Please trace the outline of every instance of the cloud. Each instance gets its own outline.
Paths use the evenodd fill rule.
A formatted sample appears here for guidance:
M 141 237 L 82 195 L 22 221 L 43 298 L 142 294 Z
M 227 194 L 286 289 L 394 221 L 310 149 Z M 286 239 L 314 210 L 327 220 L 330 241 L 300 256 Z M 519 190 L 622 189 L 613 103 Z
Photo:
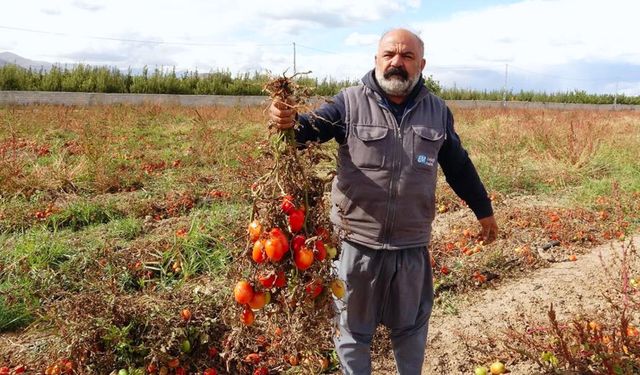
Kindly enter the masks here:
M 65 53 L 60 53 L 60 57 L 69 62 L 79 62 L 94 65 L 116 66 L 121 68 L 128 67 L 141 67 L 145 65 L 152 67 L 158 66 L 169 67 L 181 65 L 176 57 L 190 50 L 184 46 L 170 44 L 135 42 L 125 42 L 114 40 L 101 40 L 97 42 L 91 39 L 81 38 L 73 46 L 71 50 Z M 114 39 L 122 39 L 146 41 L 164 41 L 160 35 L 133 32 L 114 35 Z
M 634 0 L 609 0 L 605 7 L 601 2 L 576 0 L 528 0 L 508 5 L 496 6 L 473 12 L 460 12 L 443 21 L 416 23 L 416 28 L 421 30 L 427 46 L 427 54 L 442 64 L 474 65 L 484 67 L 493 65 L 497 62 L 517 64 L 529 68 L 567 63 L 578 60 L 604 59 L 612 61 L 640 62 L 640 51 L 637 46 L 634 24 L 638 8 L 632 11 Z
M 344 46 L 367 46 L 376 45 L 381 36 L 377 34 L 363 34 L 356 32 L 348 35 L 344 41 Z
M 294 2 L 281 0 L 270 1 L 270 8 L 258 11 L 261 16 L 277 21 L 298 21 L 300 26 L 311 28 L 319 26 L 326 27 L 350 27 L 367 22 L 377 21 L 390 16 L 405 12 L 408 8 L 415 8 L 419 7 L 419 1 L 405 0 L 372 0 L 354 5 L 353 2 L 341 0 L 303 0 Z
M 413 25 L 420 32 L 426 44 L 427 75 L 430 69 L 440 76 L 446 85 L 450 86 L 455 82 L 458 86 L 493 89 L 502 87 L 505 65 L 509 64 L 509 79 L 515 86 L 527 89 L 568 90 L 578 87 L 586 87 L 594 91 L 602 91 L 606 82 L 594 81 L 594 77 L 612 77 L 616 64 L 640 65 L 640 51 L 637 47 L 635 19 L 640 8 L 634 0 L 609 0 L 604 6 L 602 2 L 575 0 L 527 0 L 512 4 L 490 7 L 475 11 L 460 12 L 438 22 L 419 22 Z M 458 72 L 456 76 L 442 73 L 448 69 L 466 69 Z M 609 66 L 608 72 L 601 70 L 596 71 L 596 66 Z M 573 77 L 579 80 L 569 80 L 564 77 Z M 482 81 L 476 77 L 486 77 Z
M 98 11 L 104 8 L 104 7 L 105 6 L 100 3 L 95 1 L 79 0 L 74 0 L 72 4 L 73 6 L 86 11 L 93 12 Z
M 250 70 L 269 70 L 278 74 L 293 70 L 293 40 L 298 47 L 296 64 L 299 71 L 311 70 L 316 78 L 359 79 L 373 64 L 373 53 L 380 33 L 400 23 L 421 35 L 425 43 L 427 64 L 426 75 L 433 74 L 443 85 L 493 89 L 503 86 L 505 65 L 509 63 L 509 81 L 514 87 L 575 88 L 575 84 L 600 90 L 616 80 L 632 88 L 639 79 L 620 73 L 640 66 L 640 51 L 637 47 L 635 24 L 640 5 L 631 0 L 608 0 L 605 6 L 596 1 L 564 0 L 525 0 L 499 6 L 486 6 L 477 10 L 456 13 L 436 21 L 427 21 L 437 3 L 412 0 L 375 0 L 355 2 L 343 0 L 258 1 L 246 0 L 221 4 L 207 0 L 155 0 L 152 8 L 145 2 L 125 0 L 59 0 L 54 8 L 45 0 L 34 0 L 29 2 L 10 2 L 2 10 L 6 18 L 20 20 L 21 25 L 7 25 L 46 33 L 3 29 L 0 47 L 32 59 L 66 63 L 82 62 L 125 67 L 162 65 L 201 71 L 228 69 L 234 73 Z M 575 78 L 612 77 L 620 77 L 594 83 L 558 79 L 566 76 Z M 172 44 L 142 43 L 108 40 L 108 38 L 172 42 Z M 88 36 L 99 36 L 107 39 L 93 39 Z
M 51 15 L 56 16 L 61 14 L 61 12 L 59 9 L 51 8 L 45 8 L 41 9 L 41 12 L 47 15 Z

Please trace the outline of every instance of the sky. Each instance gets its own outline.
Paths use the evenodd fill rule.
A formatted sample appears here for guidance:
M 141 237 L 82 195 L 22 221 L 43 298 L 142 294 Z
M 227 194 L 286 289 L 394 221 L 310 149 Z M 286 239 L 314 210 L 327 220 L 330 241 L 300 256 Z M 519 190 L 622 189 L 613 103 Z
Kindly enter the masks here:
M 230 1 L 208 0 L 57 0 L 22 0 L 3 3 L 0 19 L 0 52 L 11 52 L 32 60 L 64 64 L 82 63 L 138 69 L 145 66 L 204 72 L 223 70 L 239 73 L 256 71 L 290 75 L 294 72 L 309 72 L 310 77 L 357 80 L 373 67 L 377 43 L 382 33 L 392 28 L 403 27 L 414 31 L 425 41 L 426 76 L 431 76 L 444 87 L 487 90 L 530 90 L 550 92 L 582 90 L 592 93 L 640 95 L 640 29 L 636 19 L 640 13 L 640 1 L 636 0 L 370 0 L 354 1 L 332 0 L 242 0 Z

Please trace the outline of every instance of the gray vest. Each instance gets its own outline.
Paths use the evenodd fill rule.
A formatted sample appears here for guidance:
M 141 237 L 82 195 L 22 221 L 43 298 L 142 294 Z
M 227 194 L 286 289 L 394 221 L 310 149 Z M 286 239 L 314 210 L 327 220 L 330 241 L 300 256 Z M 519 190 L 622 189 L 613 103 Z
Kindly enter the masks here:
M 376 249 L 399 249 L 427 245 L 430 239 L 431 226 L 435 213 L 435 195 L 438 153 L 445 139 L 445 131 L 447 110 L 444 101 L 423 89 L 412 104 L 407 109 L 399 125 L 392 112 L 382 104 L 384 99 L 376 92 L 365 86 L 357 86 L 344 89 L 347 135 L 344 143 L 339 146 L 337 174 L 333 181 L 331 220 L 341 231 L 343 238 Z

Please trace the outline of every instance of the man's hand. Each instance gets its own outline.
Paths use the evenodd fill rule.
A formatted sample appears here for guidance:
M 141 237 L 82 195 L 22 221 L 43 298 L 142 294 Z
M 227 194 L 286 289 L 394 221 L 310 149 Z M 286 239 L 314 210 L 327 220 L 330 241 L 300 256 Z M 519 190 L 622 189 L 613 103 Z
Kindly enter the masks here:
M 478 220 L 481 225 L 481 234 L 480 234 L 484 244 L 488 244 L 492 242 L 497 238 L 498 232 L 498 228 L 497 223 L 494 216 L 490 216 Z
M 282 129 L 288 129 L 294 126 L 295 122 L 296 114 L 296 110 L 289 105 L 277 99 L 270 104 L 269 112 L 270 120 L 274 123 L 277 128 Z

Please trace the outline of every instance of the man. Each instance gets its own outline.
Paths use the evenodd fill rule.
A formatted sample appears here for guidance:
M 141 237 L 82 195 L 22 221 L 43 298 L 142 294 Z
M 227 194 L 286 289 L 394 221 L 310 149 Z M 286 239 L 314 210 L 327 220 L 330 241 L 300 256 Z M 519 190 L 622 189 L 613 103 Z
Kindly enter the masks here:
M 299 116 L 283 103 L 274 101 L 270 108 L 270 118 L 281 129 L 291 128 L 297 118 L 296 138 L 298 142 L 336 140 L 339 144 L 337 174 L 333 182 L 331 220 L 342 235 L 341 254 L 337 265 L 339 277 L 346 281 L 348 291 L 342 301 L 337 301 L 339 335 L 334 340 L 344 374 L 371 374 L 370 344 L 377 325 L 381 323 L 389 328 L 398 374 L 421 374 L 429 320 L 433 302 L 432 274 L 427 247 L 435 212 L 436 160 L 441 166 L 448 183 L 473 211 L 481 224 L 481 233 L 485 243 L 493 242 L 498 232 L 490 201 L 473 165 L 454 130 L 452 114 L 443 101 L 428 91 L 421 74 L 425 66 L 423 42 L 416 34 L 404 29 L 394 29 L 384 34 L 380 40 L 375 60 L 375 68 L 363 77 L 361 86 L 346 88 L 312 114 Z

